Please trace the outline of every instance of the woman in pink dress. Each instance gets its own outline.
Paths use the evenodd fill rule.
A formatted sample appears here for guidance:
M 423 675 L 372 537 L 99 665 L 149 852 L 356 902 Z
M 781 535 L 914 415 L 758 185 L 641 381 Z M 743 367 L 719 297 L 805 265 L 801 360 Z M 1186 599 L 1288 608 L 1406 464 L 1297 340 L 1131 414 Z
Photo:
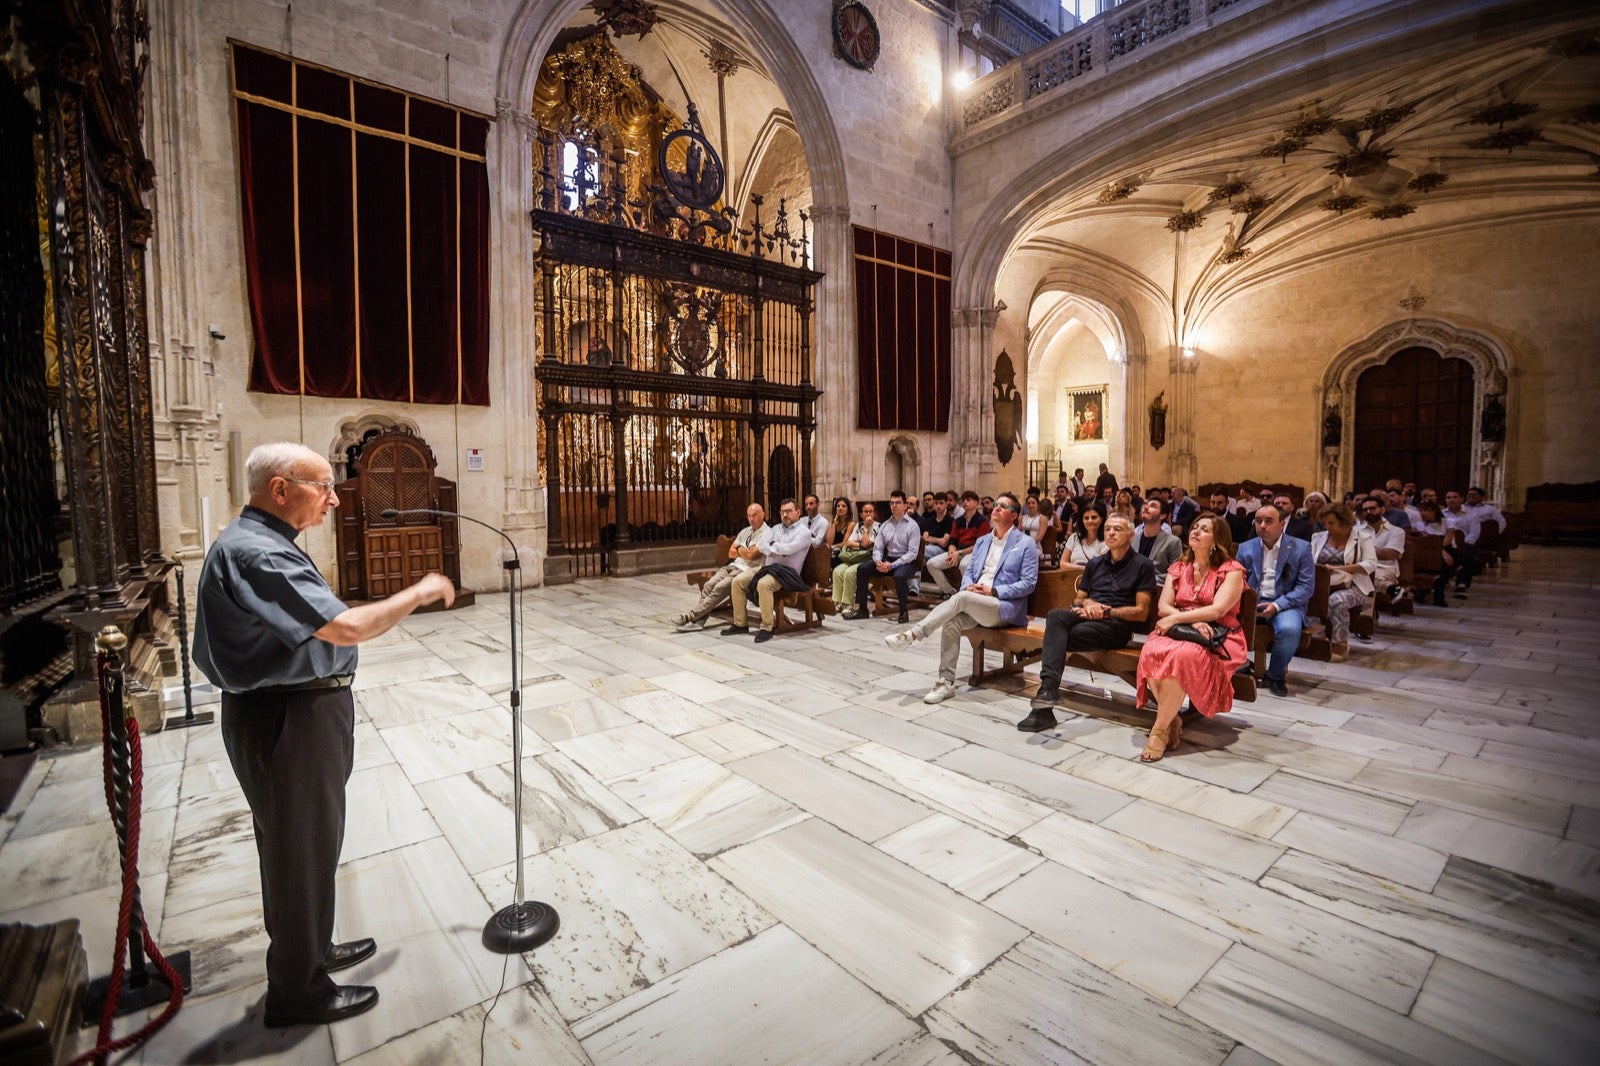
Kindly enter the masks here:
M 1193 521 L 1184 555 L 1169 568 L 1158 609 L 1158 619 L 1141 652 L 1138 666 L 1136 704 L 1142 706 L 1152 689 L 1157 699 L 1157 716 L 1140 760 L 1153 763 L 1181 742 L 1180 707 L 1186 694 L 1196 709 L 1208 717 L 1232 709 L 1232 676 L 1247 657 L 1246 641 L 1238 620 L 1238 607 L 1245 585 L 1244 568 L 1234 558 L 1228 524 L 1208 512 Z M 1230 630 L 1220 656 L 1203 645 L 1174 639 L 1166 634 L 1173 624 L 1190 623 L 1208 638 L 1216 625 Z

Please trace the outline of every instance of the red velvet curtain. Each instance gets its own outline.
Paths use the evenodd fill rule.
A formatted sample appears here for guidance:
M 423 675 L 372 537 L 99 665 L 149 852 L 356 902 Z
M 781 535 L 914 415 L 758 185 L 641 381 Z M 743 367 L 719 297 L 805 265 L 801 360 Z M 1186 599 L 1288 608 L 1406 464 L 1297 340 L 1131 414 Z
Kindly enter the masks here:
M 853 231 L 857 324 L 858 378 L 858 427 L 865 429 L 901 429 L 943 431 L 948 429 L 952 379 L 950 325 L 951 317 L 950 252 L 856 226 Z
M 254 391 L 446 404 L 488 405 L 488 194 L 484 153 L 488 123 L 483 117 L 237 44 L 233 56 L 250 314 L 256 343 L 248 386 Z

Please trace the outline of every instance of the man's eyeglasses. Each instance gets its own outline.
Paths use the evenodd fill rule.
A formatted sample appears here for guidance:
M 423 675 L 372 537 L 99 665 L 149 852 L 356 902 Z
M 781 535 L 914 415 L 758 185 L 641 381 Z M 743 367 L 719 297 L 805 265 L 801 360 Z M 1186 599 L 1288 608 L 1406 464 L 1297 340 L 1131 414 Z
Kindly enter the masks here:
M 325 495 L 333 495 L 335 492 L 335 483 L 288 477 L 283 480 L 315 487 Z

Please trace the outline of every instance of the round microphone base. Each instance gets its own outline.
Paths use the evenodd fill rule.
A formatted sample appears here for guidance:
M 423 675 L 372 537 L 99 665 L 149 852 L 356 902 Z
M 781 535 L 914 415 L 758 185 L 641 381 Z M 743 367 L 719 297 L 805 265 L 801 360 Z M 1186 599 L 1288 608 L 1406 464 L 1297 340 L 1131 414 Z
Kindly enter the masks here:
M 518 953 L 532 950 L 548 942 L 558 932 L 560 921 L 556 910 L 548 905 L 537 901 L 530 901 L 520 904 L 512 904 L 495 913 L 484 926 L 481 940 L 487 949 L 500 954 Z

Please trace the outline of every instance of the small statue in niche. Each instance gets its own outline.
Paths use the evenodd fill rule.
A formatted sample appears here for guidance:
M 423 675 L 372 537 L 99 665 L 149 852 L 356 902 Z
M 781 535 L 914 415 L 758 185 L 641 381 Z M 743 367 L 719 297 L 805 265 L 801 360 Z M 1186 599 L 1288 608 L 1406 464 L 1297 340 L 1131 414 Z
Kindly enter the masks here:
M 1022 443 L 1024 416 L 1023 398 L 1015 387 L 1015 374 L 1013 365 L 1006 351 L 1002 350 L 995 363 L 993 386 L 993 396 L 995 416 L 995 440 L 998 456 L 1002 465 L 1008 465 L 1013 457 L 1015 448 Z
M 1159 450 L 1164 446 L 1166 435 L 1166 419 L 1167 407 L 1165 403 L 1163 390 L 1152 402 L 1149 408 L 1150 430 L 1150 442 L 1153 449 Z
M 1506 411 L 1500 395 L 1494 394 L 1487 399 L 1480 420 L 1480 439 L 1486 443 L 1499 443 L 1504 441 L 1505 433 Z
M 1322 429 L 1322 444 L 1324 448 L 1336 448 L 1341 445 L 1342 437 L 1342 418 L 1335 406 L 1329 405 L 1325 410 Z

